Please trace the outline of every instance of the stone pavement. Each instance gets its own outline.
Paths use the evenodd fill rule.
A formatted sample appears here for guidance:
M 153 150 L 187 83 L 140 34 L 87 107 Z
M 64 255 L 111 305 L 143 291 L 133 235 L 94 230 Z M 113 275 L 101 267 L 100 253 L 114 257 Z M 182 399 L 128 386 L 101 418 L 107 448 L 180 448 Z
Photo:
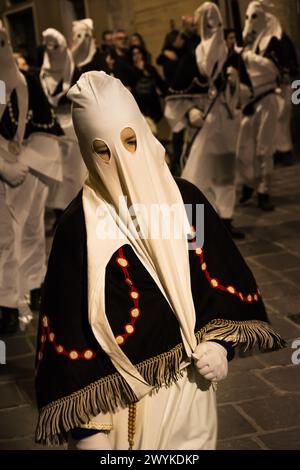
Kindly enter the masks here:
M 292 365 L 292 355 L 295 351 L 290 348 L 279 352 L 238 357 L 230 364 L 229 378 L 218 386 L 219 417 L 219 437 L 218 448 L 224 450 L 251 449 L 300 449 L 300 365 Z M 285 337 L 290 347 L 296 338 L 300 338 L 300 244 L 299 240 L 300 226 L 300 164 L 287 168 L 276 169 L 274 191 L 277 208 L 275 213 L 264 214 L 256 208 L 254 202 L 246 208 L 238 208 L 235 224 L 245 229 L 247 233 L 247 240 L 238 246 L 253 270 L 263 294 L 273 326 Z M 0 449 L 41 449 L 34 442 L 34 428 L 37 416 L 34 403 L 33 378 L 33 362 L 36 339 L 36 318 L 26 332 L 5 339 L 7 348 L 7 365 L 0 365 Z M 296 357 L 300 363 L 300 340 Z

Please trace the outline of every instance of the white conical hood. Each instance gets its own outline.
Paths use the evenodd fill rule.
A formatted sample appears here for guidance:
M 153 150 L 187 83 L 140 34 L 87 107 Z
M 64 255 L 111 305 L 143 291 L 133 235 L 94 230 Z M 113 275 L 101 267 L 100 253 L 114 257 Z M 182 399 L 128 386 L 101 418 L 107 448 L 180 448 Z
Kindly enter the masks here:
M 49 28 L 43 32 L 43 41 L 45 48 L 44 59 L 40 74 L 40 80 L 49 102 L 52 106 L 57 106 L 60 100 L 67 92 L 70 88 L 74 71 L 74 63 L 72 55 L 67 46 L 66 38 L 58 31 L 52 28 Z M 62 80 L 62 92 L 54 96 L 53 95 L 58 85 Z
M 212 82 L 216 79 L 223 68 L 228 52 L 224 38 L 223 23 L 221 14 L 217 6 L 211 2 L 205 2 L 195 11 L 195 19 L 199 22 L 201 41 L 196 50 L 196 60 L 200 73 L 206 77 Z
M 82 67 L 87 64 L 91 62 L 96 51 L 95 41 L 93 36 L 94 32 L 93 27 L 93 21 L 88 18 L 82 20 L 74 21 L 72 31 L 73 36 L 72 43 L 72 52 L 75 64 L 78 67 Z

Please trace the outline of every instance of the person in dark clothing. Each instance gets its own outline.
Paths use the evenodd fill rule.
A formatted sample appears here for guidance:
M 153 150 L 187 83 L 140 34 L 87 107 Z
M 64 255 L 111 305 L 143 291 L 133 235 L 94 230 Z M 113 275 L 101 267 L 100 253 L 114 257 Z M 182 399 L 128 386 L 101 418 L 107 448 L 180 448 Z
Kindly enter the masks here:
M 152 59 L 151 55 L 147 48 L 145 41 L 142 35 L 136 32 L 130 36 L 129 43 L 129 47 L 131 48 L 135 46 L 137 46 L 144 50 L 145 51 L 146 59 L 147 63 L 151 65 Z
M 157 60 L 157 64 L 161 66 L 163 70 L 163 76 L 169 88 L 172 86 L 173 79 L 177 72 L 180 62 L 186 51 L 185 47 L 186 45 L 186 36 L 177 30 L 173 30 L 166 35 L 162 51 Z M 171 165 L 170 163 L 171 172 L 175 175 L 179 174 L 179 162 L 184 143 L 184 129 L 174 130 L 171 125 L 172 133 L 172 145 L 173 151 L 171 157 Z
M 112 47 L 106 47 L 104 51 L 102 52 L 101 57 L 100 71 L 103 71 L 109 75 L 113 76 L 117 78 L 122 79 L 121 78 L 117 76 L 116 67 L 115 68 L 117 57 L 116 50 Z
M 229 53 L 233 52 L 235 50 L 237 43 L 236 31 L 232 28 L 229 28 L 224 30 L 224 37 Z
M 156 123 L 160 120 L 163 114 L 160 99 L 162 97 L 167 93 L 167 85 L 161 77 L 155 67 L 151 65 L 147 62 L 147 54 L 145 50 L 137 46 L 133 46 L 130 51 L 132 63 L 137 75 L 137 81 L 133 93 L 136 100 L 143 115 L 152 119 Z
M 198 26 L 196 21 L 194 15 L 188 15 L 182 17 L 182 32 L 186 40 L 186 44 L 185 49 L 190 52 L 194 51 L 200 42 L 201 39 L 199 34 L 198 33 Z
M 126 61 L 129 62 L 129 53 L 128 36 L 125 30 L 121 29 L 119 29 L 114 32 L 113 39 L 113 45 L 117 54 L 118 57 L 122 58 Z
M 112 30 L 104 30 L 102 33 L 102 37 L 101 52 L 105 52 L 108 48 L 109 49 L 113 47 L 113 36 L 114 34 Z
M 126 86 L 130 91 L 134 90 L 137 78 L 136 73 L 131 63 L 128 45 L 128 36 L 124 29 L 118 29 L 114 34 L 114 39 L 113 39 L 115 54 L 115 67 L 116 77 L 120 78 L 124 86 Z
M 119 79 L 123 84 L 125 86 L 132 91 L 134 90 L 136 83 L 138 79 L 136 71 L 132 65 L 126 61 L 121 59 L 117 54 L 115 48 L 109 46 L 101 55 L 101 59 L 100 63 L 99 70 L 102 71 L 111 76 Z
M 185 38 L 179 30 L 173 30 L 166 35 L 162 51 L 156 61 L 158 65 L 162 66 L 163 70 L 163 74 L 166 82 L 169 86 L 173 78 L 179 63 L 180 59 L 183 55 L 186 41 Z

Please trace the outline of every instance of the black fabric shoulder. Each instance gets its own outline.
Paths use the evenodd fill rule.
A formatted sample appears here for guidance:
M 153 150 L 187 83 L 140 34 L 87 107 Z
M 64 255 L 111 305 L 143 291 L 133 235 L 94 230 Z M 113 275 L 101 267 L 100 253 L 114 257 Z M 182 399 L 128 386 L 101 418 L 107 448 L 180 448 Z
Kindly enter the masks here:
M 41 132 L 40 126 L 33 124 L 36 123 L 43 125 L 50 125 L 50 127 L 42 129 L 44 133 L 60 136 L 64 134 L 63 130 L 55 117 L 39 80 L 36 76 L 31 73 L 23 72 L 28 86 L 29 96 L 29 108 L 33 113 L 31 121 L 29 120 L 26 127 L 25 138 L 27 138 L 32 134 L 36 132 Z
M 188 204 L 197 203 L 207 204 L 210 205 L 208 201 L 204 195 L 195 185 L 188 181 L 182 178 L 177 178 L 176 176 L 175 181 L 181 193 L 184 203 Z
M 71 202 L 63 212 L 59 220 L 55 233 L 55 238 L 58 234 L 67 233 L 73 233 L 75 236 L 74 230 L 76 229 L 78 234 L 82 234 L 85 230 L 84 212 L 83 211 L 82 195 L 83 191 L 81 189 L 78 194 Z M 81 231 L 78 232 L 79 226 Z
M 273 62 L 279 70 L 281 72 L 284 65 L 284 52 L 283 48 L 282 43 L 277 37 L 272 37 L 266 50 L 264 56 Z

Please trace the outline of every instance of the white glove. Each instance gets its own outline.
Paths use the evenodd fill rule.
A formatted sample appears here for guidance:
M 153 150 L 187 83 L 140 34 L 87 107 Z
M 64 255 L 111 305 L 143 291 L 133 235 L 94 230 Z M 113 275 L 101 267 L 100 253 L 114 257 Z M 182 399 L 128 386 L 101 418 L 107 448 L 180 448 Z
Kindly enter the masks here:
M 79 440 L 76 444 L 76 449 L 79 450 L 113 450 L 110 441 L 109 441 L 107 433 L 103 432 L 99 432 L 95 434 L 83 439 Z
M 198 345 L 192 355 L 193 359 L 194 357 L 196 367 L 198 371 L 205 379 L 210 381 L 217 382 L 225 379 L 228 373 L 228 369 L 227 352 L 225 348 L 221 345 L 217 343 L 213 342 L 203 342 Z
M 203 116 L 203 112 L 197 108 L 193 108 L 188 112 L 188 116 L 189 122 L 191 126 L 200 128 L 203 126 L 204 122 Z
M 29 168 L 20 163 L 16 162 L 17 163 L 11 163 L 7 162 L 2 158 L 0 156 L 0 174 L 5 181 L 12 186 L 17 186 L 21 184 L 24 180 L 29 170 Z
M 234 67 L 230 66 L 226 69 L 227 77 L 229 84 L 233 85 L 237 84 L 238 78 L 238 73 L 236 69 Z
M 247 65 L 249 61 L 252 57 L 252 51 L 248 50 L 244 51 L 243 50 L 242 57 L 243 59 L 246 65 Z

